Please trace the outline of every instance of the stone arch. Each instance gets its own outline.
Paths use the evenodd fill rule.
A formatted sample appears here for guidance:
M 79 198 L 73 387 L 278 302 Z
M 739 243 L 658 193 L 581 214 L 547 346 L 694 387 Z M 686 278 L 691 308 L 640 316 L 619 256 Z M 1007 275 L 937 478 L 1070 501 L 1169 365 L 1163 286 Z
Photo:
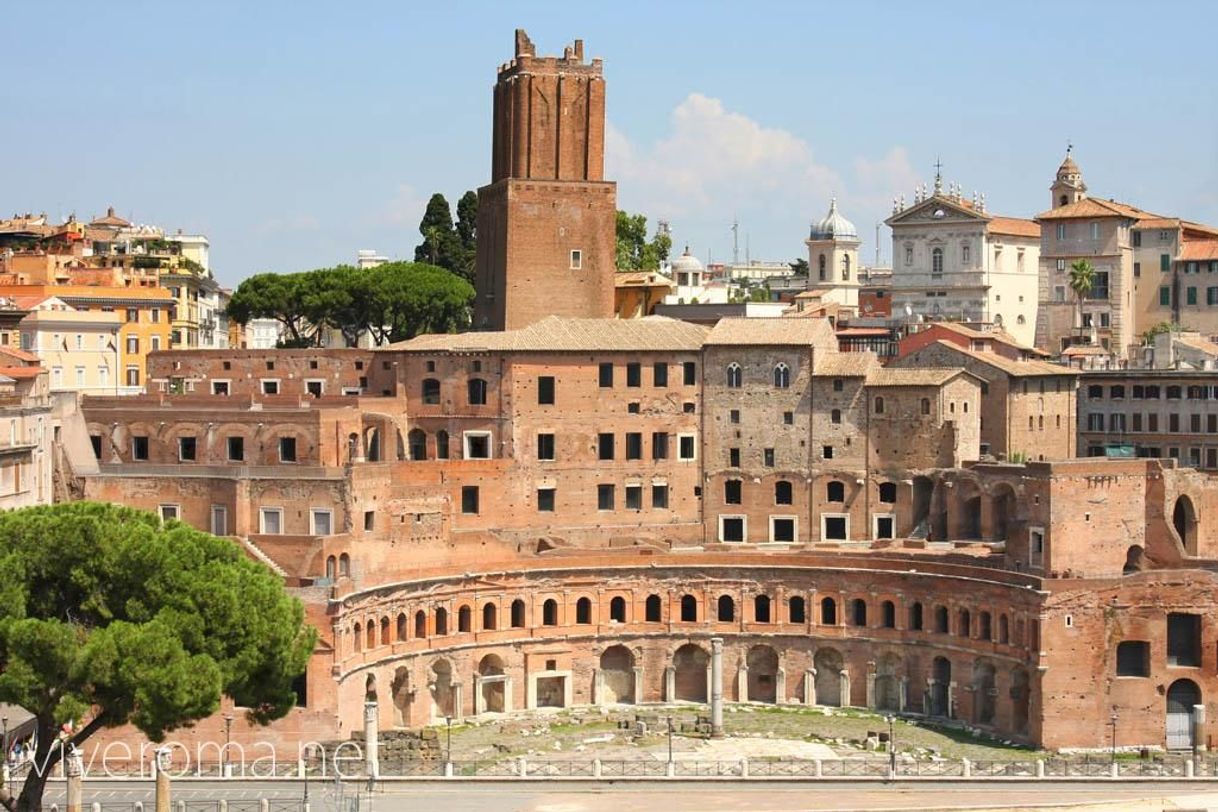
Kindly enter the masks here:
M 877 662 L 874 693 L 876 710 L 895 712 L 900 711 L 900 683 L 901 661 L 900 656 L 890 652 L 882 655 Z
M 478 665 L 478 675 L 483 679 L 479 680 L 483 712 L 503 713 L 506 708 L 506 681 L 502 679 L 485 679 L 489 677 L 503 677 L 505 673 L 505 667 L 502 659 L 498 654 L 490 653 L 481 658 Z
M 993 725 L 995 720 L 997 692 L 996 683 L 996 669 L 991 661 L 984 659 L 979 659 L 973 663 L 972 681 L 973 699 L 973 721 L 979 725 Z
M 558 605 L 556 599 L 550 598 L 543 601 L 543 626 L 554 626 L 558 625 Z
M 621 596 L 613 596 L 610 601 L 610 618 L 611 622 L 623 623 L 627 622 L 627 604 L 625 598 Z
M 437 431 L 435 437 L 436 459 L 450 459 L 450 436 L 447 430 L 442 429 Z
M 472 608 L 468 605 L 463 605 L 458 608 L 458 626 L 457 631 L 460 633 L 467 633 L 472 631 Z
M 364 438 L 365 457 L 368 462 L 376 462 L 381 460 L 381 434 L 378 427 L 372 426 L 365 429 L 363 434 Z
M 587 597 L 580 597 L 576 603 L 576 614 L 575 623 L 582 625 L 592 624 L 592 601 Z
M 399 667 L 394 670 L 394 675 L 390 685 L 393 707 L 394 723 L 395 727 L 407 727 L 410 723 L 410 713 L 413 696 L 413 691 L 410 686 L 409 668 Z
M 415 612 L 414 621 L 414 635 L 416 639 L 422 639 L 426 637 L 426 612 L 420 609 Z
M 1196 744 L 1194 726 L 1195 706 L 1202 702 L 1202 694 L 1196 683 L 1190 679 L 1178 679 L 1169 686 L 1166 695 L 1166 744 L 1168 749 L 1193 748 Z
M 735 618 L 735 602 L 731 595 L 720 595 L 717 601 L 717 618 L 719 622 L 734 622 Z
M 836 601 L 831 597 L 825 597 L 820 601 L 821 611 L 820 625 L 832 626 L 837 624 L 837 612 Z
M 492 602 L 488 602 L 482 606 L 482 629 L 488 631 L 497 630 L 497 605 Z
M 680 606 L 681 606 L 681 620 L 684 622 L 697 622 L 698 618 L 697 616 L 698 604 L 696 597 L 690 594 L 682 595 Z
M 779 657 L 774 648 L 768 645 L 756 645 L 749 650 L 746 657 L 747 675 L 747 692 L 748 700 L 773 704 L 778 702 L 777 688 L 779 665 Z
M 369 618 L 366 625 L 366 636 L 365 649 L 370 650 L 376 647 L 376 623 L 374 619 Z
M 703 703 L 707 702 L 707 667 L 710 657 L 700 646 L 688 642 L 674 652 L 672 660 L 674 672 L 674 700 Z
M 818 648 L 814 656 L 815 682 L 817 704 L 827 706 L 841 706 L 848 703 L 848 698 L 842 697 L 841 686 L 841 673 L 844 668 L 844 659 L 840 652 L 832 648 Z
M 408 619 L 405 612 L 402 612 L 397 615 L 396 622 L 396 640 L 400 642 L 408 640 Z
M 1028 733 L 1030 704 L 1030 680 L 1028 671 L 1022 667 L 1012 669 L 1011 676 L 1011 685 L 1009 693 L 1012 703 L 1012 730 L 1020 735 Z
M 916 601 L 910 605 L 908 612 L 908 629 L 916 631 L 920 631 L 924 629 L 923 605 L 920 601 Z
M 519 598 L 512 601 L 510 609 L 510 624 L 512 628 L 524 628 L 526 624 L 525 615 L 525 602 Z
M 982 531 L 981 514 L 982 508 L 982 492 L 975 482 L 968 480 L 956 483 L 960 491 L 958 527 L 957 536 L 962 539 L 982 539 Z
M 627 647 L 619 644 L 608 647 L 601 655 L 599 660 L 600 676 L 599 688 L 601 692 L 597 697 L 598 703 L 622 703 L 633 704 L 636 700 L 634 692 L 634 656 Z
M 895 603 L 890 600 L 884 600 L 881 605 L 881 627 L 891 629 L 896 628 L 896 610 Z
M 1197 541 L 1198 519 L 1196 510 L 1190 497 L 1186 495 L 1180 495 L 1175 502 L 1172 514 L 1172 524 L 1187 555 L 1197 556 Z
M 390 627 L 391 626 L 389 617 L 383 616 L 380 620 L 380 645 L 386 646 L 391 644 Z
M 340 554 L 338 561 L 338 575 L 341 577 L 349 577 L 351 573 L 350 558 L 346 552 Z
M 447 659 L 441 658 L 434 661 L 430 668 L 429 690 L 431 694 L 435 717 L 439 718 L 456 716 L 454 683 L 452 665 Z
M 661 622 L 662 618 L 662 601 L 659 595 L 652 594 L 647 597 L 645 601 L 645 618 L 647 622 Z
M 410 460 L 415 461 L 422 461 L 427 459 L 427 434 L 422 429 L 414 428 L 408 432 L 407 446 Z
M 933 658 L 931 678 L 933 682 L 930 700 L 930 715 L 935 716 L 946 717 L 950 715 L 950 687 L 952 679 L 952 665 L 950 660 L 945 657 L 940 656 Z
M 437 607 L 435 611 L 435 627 L 434 634 L 438 636 L 448 635 L 448 610 L 444 607 Z
M 764 594 L 755 596 L 754 601 L 754 621 L 758 623 L 770 623 L 772 620 L 772 602 L 769 596 Z
M 354 652 L 358 652 L 362 651 L 363 645 L 362 625 L 357 621 L 353 626 L 352 634 L 353 636 L 353 648 Z
M 806 623 L 806 601 L 804 597 L 800 596 L 791 596 L 788 601 L 788 622 L 793 623 Z
M 1146 568 L 1147 565 L 1144 548 L 1140 545 L 1135 545 L 1130 546 L 1127 550 L 1125 563 L 1123 567 L 1123 574 L 1131 574 L 1142 571 Z

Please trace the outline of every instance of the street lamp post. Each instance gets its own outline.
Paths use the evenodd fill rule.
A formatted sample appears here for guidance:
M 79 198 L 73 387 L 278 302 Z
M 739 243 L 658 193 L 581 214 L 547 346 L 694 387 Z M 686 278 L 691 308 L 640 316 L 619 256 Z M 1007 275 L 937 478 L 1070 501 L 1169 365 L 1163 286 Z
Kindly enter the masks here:
M 6 788 L 11 796 L 11 786 L 12 772 L 15 766 L 12 762 L 8 739 L 8 721 L 7 716 L 0 717 L 3 727 L 3 756 L 5 768 Z
M 674 730 L 673 725 L 673 718 L 671 715 L 667 717 L 667 733 L 668 755 L 668 763 L 673 763 L 673 734 Z
M 1113 707 L 1109 722 L 1111 729 L 1111 763 L 1115 764 L 1116 758 L 1116 747 L 1117 725 L 1119 716 L 1114 705 Z
M 888 744 L 890 768 L 890 775 L 895 781 L 896 775 L 896 760 L 895 737 L 895 717 L 890 714 L 887 718 L 889 729 L 889 737 Z
M 452 719 L 451 715 L 446 715 L 445 719 L 446 723 L 446 763 L 451 764 L 451 731 Z
M 225 745 L 221 761 L 221 777 L 225 778 L 229 777 L 227 768 L 228 766 L 229 750 L 231 739 L 231 729 L 234 719 L 233 714 L 225 714 L 223 717 L 225 725 Z

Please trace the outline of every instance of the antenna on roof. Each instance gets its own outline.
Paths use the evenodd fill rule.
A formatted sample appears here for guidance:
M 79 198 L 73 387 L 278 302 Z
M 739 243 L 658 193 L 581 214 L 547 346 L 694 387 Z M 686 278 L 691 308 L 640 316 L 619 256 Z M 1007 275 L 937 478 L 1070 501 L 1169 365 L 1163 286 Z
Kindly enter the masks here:
M 733 265 L 739 265 L 738 233 L 739 225 L 738 220 L 734 215 L 733 223 L 731 227 L 731 230 L 733 234 Z

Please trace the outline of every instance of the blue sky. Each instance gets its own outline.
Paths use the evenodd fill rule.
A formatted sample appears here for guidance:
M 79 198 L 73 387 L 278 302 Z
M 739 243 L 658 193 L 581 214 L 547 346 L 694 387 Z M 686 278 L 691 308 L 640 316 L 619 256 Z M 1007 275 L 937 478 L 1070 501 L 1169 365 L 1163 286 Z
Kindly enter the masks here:
M 525 27 L 542 54 L 555 54 L 577 36 L 606 63 L 610 178 L 619 181 L 619 207 L 671 220 L 675 239 L 705 259 L 731 257 L 730 221 L 737 216 L 754 258 L 786 260 L 802 255 L 808 222 L 822 216 L 833 194 L 864 236 L 866 258 L 874 256 L 874 224 L 889 214 L 892 198 L 933 177 L 933 162 L 941 155 L 946 179 L 986 192 L 989 211 L 1029 217 L 1048 206 L 1048 186 L 1070 138 L 1092 194 L 1120 199 L 1159 212 L 1218 225 L 1218 3 L 1029 2 L 1012 4 L 921 2 L 314 3 L 60 2 L 52 13 L 36 2 L 7 8 L 1 98 L 8 115 L 0 140 L 9 159 L 0 182 L 0 210 L 93 216 L 112 204 L 132 219 L 209 234 L 217 276 L 227 285 L 262 270 L 293 271 L 350 261 L 361 247 L 410 258 L 423 205 L 434 190 L 452 200 L 489 180 L 490 94 L 497 66 L 512 55 L 514 27 Z

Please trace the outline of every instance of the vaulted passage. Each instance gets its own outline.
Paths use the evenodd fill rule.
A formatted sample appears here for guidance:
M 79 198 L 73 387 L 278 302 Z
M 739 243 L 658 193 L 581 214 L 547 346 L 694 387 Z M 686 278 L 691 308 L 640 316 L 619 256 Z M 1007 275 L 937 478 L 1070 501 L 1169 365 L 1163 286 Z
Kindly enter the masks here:
M 746 661 L 748 672 L 747 687 L 749 701 L 773 703 L 777 702 L 777 679 L 779 660 L 777 652 L 770 646 L 754 646 L 748 653 Z
M 615 645 L 605 649 L 600 658 L 600 669 L 601 675 L 600 688 L 604 693 L 600 700 L 605 703 L 635 703 L 634 686 L 634 656 L 625 646 Z
M 707 670 L 709 655 L 700 647 L 694 644 L 686 644 L 677 649 L 673 657 L 674 679 L 674 700 L 705 703 L 707 699 Z

